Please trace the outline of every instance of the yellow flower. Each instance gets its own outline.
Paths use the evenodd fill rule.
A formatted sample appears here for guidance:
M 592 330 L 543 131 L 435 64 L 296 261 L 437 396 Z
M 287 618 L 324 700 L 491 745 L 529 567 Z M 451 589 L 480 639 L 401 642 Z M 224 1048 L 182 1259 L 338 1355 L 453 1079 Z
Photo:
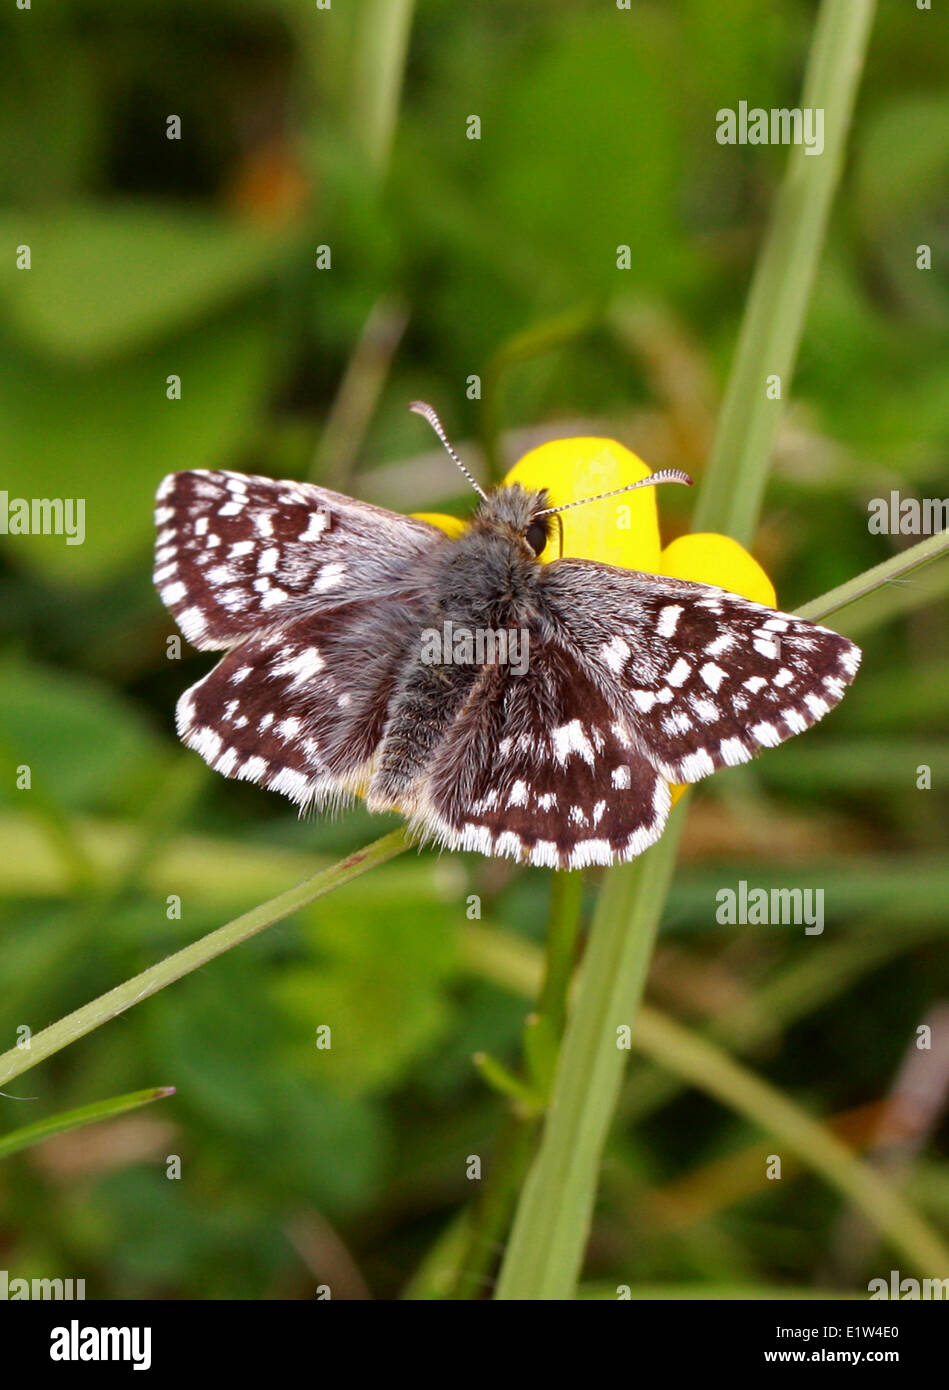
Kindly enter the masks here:
M 660 537 L 656 488 L 645 488 L 562 512 L 564 556 L 594 560 L 624 568 L 717 586 L 769 607 L 776 607 L 776 592 L 764 569 L 737 541 L 714 532 L 683 535 L 663 548 Z M 652 470 L 637 456 L 615 441 L 590 436 L 553 441 L 535 448 L 519 460 L 505 477 L 503 485 L 518 483 L 531 490 L 546 489 L 553 507 L 612 491 L 649 476 Z M 455 517 L 423 513 L 423 518 L 456 536 L 464 527 Z M 556 530 L 540 561 L 547 564 L 560 557 L 559 537 Z M 673 787 L 674 800 L 684 790 Z
M 662 548 L 658 521 L 657 488 L 645 488 L 561 513 L 564 556 L 589 559 L 630 569 L 715 585 L 769 607 L 776 606 L 776 594 L 767 573 L 739 543 L 726 536 L 713 533 L 686 534 Z M 504 478 L 503 485 L 518 483 L 531 490 L 546 489 L 553 507 L 616 489 L 649 476 L 652 470 L 636 455 L 613 440 L 581 437 L 555 441 L 539 446 L 522 457 Z M 455 517 L 435 513 L 414 514 L 457 537 L 466 524 Z M 559 538 L 557 532 L 540 559 L 546 564 L 560 557 Z

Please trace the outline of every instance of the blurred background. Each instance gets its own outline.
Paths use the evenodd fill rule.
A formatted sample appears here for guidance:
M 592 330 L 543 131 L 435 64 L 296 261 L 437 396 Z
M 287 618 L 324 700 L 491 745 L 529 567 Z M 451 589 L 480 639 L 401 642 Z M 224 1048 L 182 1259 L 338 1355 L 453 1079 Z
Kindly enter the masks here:
M 170 620 L 151 588 L 152 496 L 166 471 L 213 466 L 319 481 L 402 511 L 470 511 L 471 495 L 406 402 L 433 400 L 466 460 L 485 482 L 542 439 L 606 433 L 649 461 L 701 475 L 757 249 L 787 152 L 715 143 L 719 107 L 796 105 L 816 8 L 809 0 L 633 0 L 628 12 L 600 3 L 298 3 L 294 0 L 77 0 L 0 17 L 5 76 L 0 95 L 0 481 L 11 497 L 85 497 L 86 538 L 4 536 L 0 573 L 0 915 L 0 1046 L 5 1048 L 189 941 L 382 833 L 391 822 L 354 810 L 336 821 L 300 820 L 280 797 L 215 776 L 174 738 L 174 701 L 214 660 L 189 650 L 169 660 Z M 506 1107 L 471 1064 L 482 1048 L 515 1065 L 530 1000 L 496 962 L 495 943 L 530 961 L 543 943 L 552 876 L 469 855 L 403 855 L 166 990 L 11 1084 L 2 1129 L 150 1084 L 178 1090 L 146 1111 L 51 1140 L 0 1167 L 0 1264 L 14 1276 L 84 1276 L 89 1297 L 278 1298 L 432 1295 L 432 1250 L 472 1195 L 466 1156 L 491 1163 Z M 861 678 L 832 721 L 754 765 L 720 774 L 694 797 L 647 999 L 734 1055 L 892 1174 L 935 1227 L 949 1227 L 945 1032 L 949 999 L 947 818 L 949 645 L 944 610 L 928 605 L 869 634 Z M 754 552 L 794 608 L 914 540 L 868 533 L 869 498 L 945 495 L 949 415 L 949 97 L 944 18 L 883 2 Z M 740 1115 L 635 1055 L 607 1154 L 585 1279 L 597 1286 L 860 1290 L 896 1262 L 826 1182 L 787 1158 L 781 1183 L 764 1179 L 772 1142 Z M 825 889 L 826 930 L 717 925 L 715 893 L 739 882 Z M 660 499 L 666 541 L 689 527 L 690 496 L 669 488 Z M 931 1055 L 915 1051 L 916 1027 L 941 1019 Z M 333 1052 L 314 1048 L 315 1027 L 333 1026 Z M 933 270 L 916 269 L 917 244 L 932 245 Z M 17 790 L 15 768 L 28 764 L 33 788 Z M 932 790 L 916 789 L 919 765 L 932 767 Z

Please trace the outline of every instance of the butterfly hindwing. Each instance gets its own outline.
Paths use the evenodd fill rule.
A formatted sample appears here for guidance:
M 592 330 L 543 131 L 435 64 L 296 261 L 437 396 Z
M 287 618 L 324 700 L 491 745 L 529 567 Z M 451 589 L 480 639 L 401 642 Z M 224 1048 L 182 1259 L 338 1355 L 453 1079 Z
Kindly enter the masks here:
M 275 628 L 306 612 L 318 612 L 340 603 L 393 591 L 409 563 L 445 539 L 441 531 L 427 523 L 373 506 L 309 483 L 280 481 L 223 471 L 194 470 L 169 475 L 158 488 L 155 515 L 158 532 L 153 580 L 188 640 L 203 650 L 231 647 L 250 634 Z
M 644 754 L 665 777 L 676 783 L 698 781 L 718 768 L 748 761 L 765 747 L 774 747 L 818 721 L 840 700 L 860 664 L 860 650 L 848 640 L 824 628 L 713 587 L 622 570 L 588 561 L 563 560 L 546 568 L 541 584 L 546 614 L 560 637 L 620 716 L 630 725 Z
M 299 619 L 279 629 L 247 638 L 179 699 L 177 714 L 178 735 L 216 770 L 230 777 L 252 781 L 288 796 L 302 808 L 340 802 L 367 788 L 372 759 L 382 738 L 396 680 L 418 622 L 415 602 L 403 595 L 382 600 L 355 602 Z
M 631 859 L 661 836 L 671 799 L 667 784 L 638 749 L 622 719 L 564 649 L 542 641 L 532 642 L 528 668 L 522 676 L 504 666 L 486 667 L 437 750 L 411 814 L 418 830 L 449 848 L 471 849 L 551 867 L 574 868 Z

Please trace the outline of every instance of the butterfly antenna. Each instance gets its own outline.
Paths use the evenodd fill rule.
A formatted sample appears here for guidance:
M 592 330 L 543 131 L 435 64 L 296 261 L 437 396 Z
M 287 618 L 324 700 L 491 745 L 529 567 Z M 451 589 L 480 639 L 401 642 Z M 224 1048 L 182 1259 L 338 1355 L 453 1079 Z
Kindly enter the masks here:
M 576 506 L 609 498 L 641 487 L 657 485 L 662 483 L 673 482 L 689 486 L 693 486 L 693 481 L 689 475 L 682 470 L 672 469 L 666 469 L 654 473 L 647 477 L 627 486 L 592 497 L 581 499 L 561 506 L 544 509 L 536 515 L 542 515 L 558 513 Z
M 486 500 L 487 495 L 458 456 L 450 444 L 440 420 L 432 406 L 424 402 L 414 401 L 409 404 L 409 409 L 427 420 L 440 440 L 450 457 L 465 477 L 482 498 Z

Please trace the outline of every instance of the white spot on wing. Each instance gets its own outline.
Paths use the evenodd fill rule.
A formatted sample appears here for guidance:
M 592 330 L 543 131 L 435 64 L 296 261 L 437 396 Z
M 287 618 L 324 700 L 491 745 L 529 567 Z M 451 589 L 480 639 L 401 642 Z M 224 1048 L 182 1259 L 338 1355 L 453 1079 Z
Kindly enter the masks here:
M 318 578 L 313 585 L 316 592 L 323 592 L 339 586 L 345 577 L 345 565 L 338 562 L 323 565 Z
M 808 720 L 801 712 L 793 708 L 789 708 L 781 712 L 781 717 L 785 722 L 792 733 L 796 734 L 805 731 L 809 726 Z
M 704 648 L 705 654 L 712 656 L 718 656 L 729 650 L 735 643 L 735 636 L 731 633 L 726 631 L 720 634 Z
M 707 750 L 701 749 L 685 757 L 679 766 L 679 774 L 684 781 L 690 783 L 699 780 L 715 771 L 714 763 Z
M 713 702 L 702 699 L 696 699 L 692 701 L 692 707 L 701 721 L 705 723 L 713 723 L 720 719 L 721 716 L 718 708 Z
M 734 766 L 748 761 L 751 755 L 738 738 L 732 738 L 721 742 L 719 750 L 722 758 L 727 766 Z
M 617 635 L 601 647 L 600 656 L 604 663 L 615 673 L 620 674 L 630 654 L 630 647 L 623 638 Z
M 682 605 L 667 605 L 660 612 L 657 624 L 657 633 L 660 637 L 667 638 L 673 636 L 676 630 L 680 616 L 684 610 Z
M 329 518 L 327 513 L 318 510 L 310 513 L 306 530 L 299 534 L 298 539 L 302 541 L 317 541 L 329 525 Z
M 703 681 L 713 692 L 717 692 L 723 681 L 726 675 L 725 671 L 714 663 L 710 662 L 702 666 L 699 673 Z
M 553 730 L 552 741 L 554 752 L 558 762 L 564 765 L 570 753 L 575 753 L 591 766 L 595 763 L 593 749 L 579 720 L 575 719 L 569 723 Z
M 324 667 L 325 663 L 316 647 L 310 646 L 301 650 L 291 657 L 273 666 L 273 674 L 291 676 L 294 687 L 304 684 L 311 679 Z
M 526 783 L 521 780 L 517 780 L 512 787 L 507 802 L 507 806 L 526 806 L 528 799 L 528 791 Z

